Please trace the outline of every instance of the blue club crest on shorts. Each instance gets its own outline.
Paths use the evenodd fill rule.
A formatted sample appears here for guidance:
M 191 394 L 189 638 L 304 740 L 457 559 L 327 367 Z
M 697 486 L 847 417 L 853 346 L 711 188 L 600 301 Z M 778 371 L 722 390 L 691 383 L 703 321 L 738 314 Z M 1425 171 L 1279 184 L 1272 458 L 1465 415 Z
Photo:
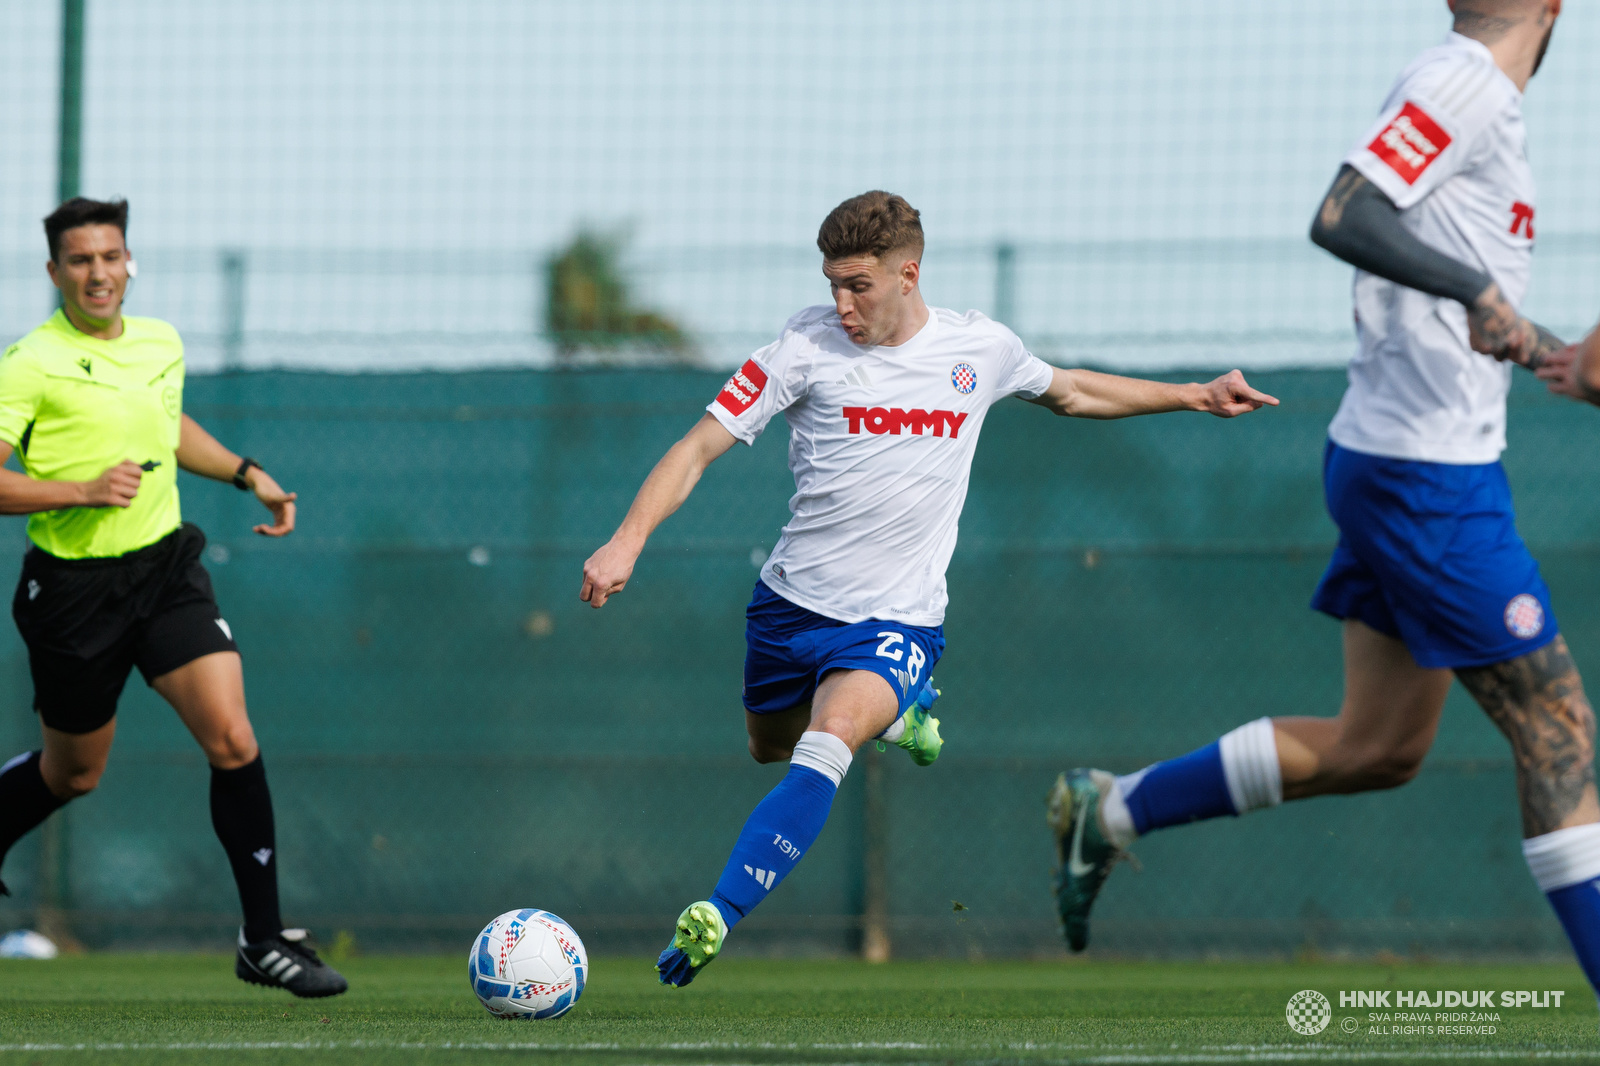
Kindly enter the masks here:
M 975 369 L 967 362 L 956 363 L 952 369 L 951 378 L 953 386 L 957 392 L 964 395 L 972 393 L 976 387 L 977 379 Z

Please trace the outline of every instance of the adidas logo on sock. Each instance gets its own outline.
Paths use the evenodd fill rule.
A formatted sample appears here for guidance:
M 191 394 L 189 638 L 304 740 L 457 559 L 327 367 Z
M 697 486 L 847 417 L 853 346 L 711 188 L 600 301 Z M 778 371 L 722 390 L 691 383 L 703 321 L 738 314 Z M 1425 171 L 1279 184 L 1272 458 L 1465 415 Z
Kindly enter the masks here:
M 268 848 L 262 848 L 252 853 L 252 857 L 255 858 L 258 863 L 264 867 L 269 861 L 272 855 L 272 849 Z
M 766 889 L 770 891 L 775 881 L 776 875 L 776 870 L 765 870 L 745 865 L 744 869 L 756 879 Z

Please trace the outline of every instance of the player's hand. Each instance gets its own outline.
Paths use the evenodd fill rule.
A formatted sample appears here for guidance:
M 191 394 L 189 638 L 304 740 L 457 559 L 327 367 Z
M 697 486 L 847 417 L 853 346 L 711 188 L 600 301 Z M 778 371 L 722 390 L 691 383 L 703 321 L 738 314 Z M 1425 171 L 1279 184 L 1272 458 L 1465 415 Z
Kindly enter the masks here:
M 1200 387 L 1200 397 L 1197 409 L 1225 418 L 1230 418 L 1256 410 L 1265 405 L 1278 406 L 1279 400 L 1249 386 L 1240 370 L 1236 369 Z
M 97 479 L 83 483 L 85 505 L 92 507 L 112 507 L 127 508 L 136 496 L 140 486 L 143 472 L 140 465 L 130 460 L 126 460 L 107 469 Z
M 253 527 L 253 532 L 264 536 L 281 537 L 291 533 L 295 527 L 297 494 L 285 492 L 271 476 L 259 468 L 253 467 L 246 473 L 246 479 L 257 498 L 271 512 L 273 520 L 270 524 L 263 523 Z
M 638 553 L 613 539 L 593 554 L 584 564 L 580 599 L 597 609 L 603 607 L 608 598 L 623 590 L 631 576 Z
M 1545 356 L 1535 372 L 1539 379 L 1545 381 L 1551 393 L 1600 405 L 1600 395 L 1588 388 L 1582 380 L 1578 371 L 1580 348 L 1575 343 Z

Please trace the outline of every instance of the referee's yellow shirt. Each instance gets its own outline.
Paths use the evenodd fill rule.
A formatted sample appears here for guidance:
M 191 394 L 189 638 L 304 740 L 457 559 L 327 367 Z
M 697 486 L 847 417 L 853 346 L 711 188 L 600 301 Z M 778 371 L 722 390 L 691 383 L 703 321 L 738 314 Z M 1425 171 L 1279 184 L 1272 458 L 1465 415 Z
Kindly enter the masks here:
M 0 359 L 0 439 L 14 446 L 28 476 L 42 480 L 88 481 L 125 459 L 146 465 L 138 493 L 129 507 L 71 508 L 32 514 L 27 525 L 28 536 L 39 548 L 61 558 L 115 557 L 158 541 L 181 524 L 175 454 L 179 439 L 185 373 L 182 342 L 173 326 L 156 319 L 124 316 L 122 336 L 110 341 L 85 336 L 58 310 L 48 321 L 12 345 Z

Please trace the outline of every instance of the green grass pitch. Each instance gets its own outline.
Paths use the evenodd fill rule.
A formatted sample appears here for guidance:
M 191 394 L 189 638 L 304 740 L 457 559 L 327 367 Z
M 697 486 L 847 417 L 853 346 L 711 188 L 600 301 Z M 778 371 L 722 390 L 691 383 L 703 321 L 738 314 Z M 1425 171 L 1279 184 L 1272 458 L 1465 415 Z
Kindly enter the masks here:
M 333 1000 L 305 1001 L 238 983 L 225 956 L 106 954 L 38 962 L 0 961 L 0 1063 L 433 1063 L 570 1062 L 638 1066 L 650 1063 L 1080 1063 L 1600 1061 L 1600 1015 L 1579 971 L 1569 964 L 1026 962 L 899 962 L 876 966 L 853 961 L 721 960 L 687 990 L 660 988 L 645 958 L 597 958 L 582 1002 L 564 1019 L 538 1023 L 497 1021 L 481 1010 L 466 985 L 464 957 L 363 957 L 343 963 L 353 991 Z M 1377 1033 L 1369 1011 L 1338 1007 L 1339 990 L 1565 990 L 1560 1009 L 1500 1008 L 1492 1036 Z M 1301 989 L 1317 989 L 1333 1001 L 1332 1023 L 1317 1037 L 1298 1036 L 1285 1023 L 1286 1001 Z

